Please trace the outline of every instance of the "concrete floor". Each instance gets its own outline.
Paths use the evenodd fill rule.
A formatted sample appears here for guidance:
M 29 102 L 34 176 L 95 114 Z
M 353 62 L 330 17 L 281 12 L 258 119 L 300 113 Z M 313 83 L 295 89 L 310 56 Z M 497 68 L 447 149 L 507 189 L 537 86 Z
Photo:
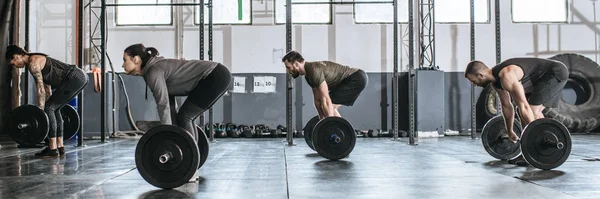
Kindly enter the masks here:
M 342 161 L 331 162 L 326 160 L 308 148 L 303 138 L 294 138 L 298 146 L 289 147 L 280 139 L 221 139 L 211 145 L 210 154 L 207 163 L 199 170 L 201 178 L 198 183 L 190 183 L 172 190 L 161 190 L 145 182 L 135 168 L 134 153 L 137 139 L 111 139 L 103 145 L 96 140 L 86 140 L 86 147 L 77 148 L 72 140 L 67 146 L 67 156 L 55 159 L 40 159 L 32 156 L 40 149 L 18 149 L 14 143 L 4 141 L 0 150 L 0 198 L 242 198 L 346 198 L 545 198 L 600 198 L 600 162 L 584 160 L 600 158 L 600 135 L 574 135 L 572 153 L 567 162 L 555 170 L 543 171 L 533 168 L 511 165 L 495 160 L 484 151 L 480 140 L 473 140 L 465 136 L 419 139 L 419 146 L 409 146 L 405 137 L 400 141 L 391 141 L 387 138 L 359 138 L 352 154 Z

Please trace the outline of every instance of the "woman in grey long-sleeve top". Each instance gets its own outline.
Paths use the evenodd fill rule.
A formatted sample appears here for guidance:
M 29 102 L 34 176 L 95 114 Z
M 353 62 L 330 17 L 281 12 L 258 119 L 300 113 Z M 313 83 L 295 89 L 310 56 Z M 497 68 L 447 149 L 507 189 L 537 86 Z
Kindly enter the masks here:
M 157 106 L 159 116 L 162 124 L 170 124 L 179 126 L 185 129 L 192 134 L 197 140 L 199 135 L 193 123 L 194 119 L 207 110 L 224 94 L 229 87 L 232 77 L 230 71 L 222 64 L 215 62 L 199 60 L 189 60 L 171 59 L 158 56 L 158 50 L 152 47 L 147 48 L 142 44 L 135 44 L 128 47 L 124 50 L 123 61 L 123 67 L 126 73 L 130 75 L 137 75 L 142 76 L 153 93 Z M 179 110 L 176 116 L 177 121 L 171 121 L 171 113 L 169 103 L 169 95 L 178 96 L 187 96 L 187 98 Z

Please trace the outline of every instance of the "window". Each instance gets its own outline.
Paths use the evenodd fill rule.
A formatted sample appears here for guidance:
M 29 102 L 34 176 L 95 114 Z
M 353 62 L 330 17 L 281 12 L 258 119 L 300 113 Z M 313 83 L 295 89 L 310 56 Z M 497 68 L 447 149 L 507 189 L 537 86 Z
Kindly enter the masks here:
M 246 24 L 250 25 L 252 21 L 251 19 L 252 1 L 250 0 L 212 0 L 213 6 L 213 24 L 221 25 L 224 24 Z M 204 23 L 208 25 L 209 21 L 208 6 L 204 6 Z M 200 20 L 199 7 L 195 7 L 194 11 L 195 13 L 195 19 L 194 23 L 199 24 Z M 195 0 L 196 3 L 199 3 L 199 0 Z M 207 4 L 208 0 L 203 1 Z
M 393 4 L 383 4 L 380 3 L 376 4 L 354 4 L 354 19 L 355 23 L 393 23 L 394 18 L 393 13 Z M 408 0 L 398 0 L 398 23 L 408 23 L 409 14 L 408 5 Z M 357 2 L 381 1 L 379 0 L 354 0 Z
M 116 6 L 116 23 L 118 26 L 139 25 L 172 25 L 172 6 Z M 116 0 L 116 4 L 154 4 L 158 3 L 162 4 L 164 3 L 168 4 L 173 2 L 170 0 Z
M 434 8 L 435 12 L 435 23 L 470 23 L 470 12 L 471 0 L 436 0 Z M 475 13 L 474 11 L 475 17 L 475 23 L 490 23 L 490 0 L 475 0 Z
M 331 24 L 332 21 L 331 6 L 330 4 L 315 4 L 311 5 L 305 4 L 299 5 L 297 4 L 292 6 L 292 24 Z M 286 0 L 275 0 L 275 24 L 286 24 Z M 292 0 L 292 2 L 330 2 L 330 0 Z
M 512 0 L 512 18 L 513 22 L 535 23 L 536 22 L 559 23 L 568 23 L 568 0 Z

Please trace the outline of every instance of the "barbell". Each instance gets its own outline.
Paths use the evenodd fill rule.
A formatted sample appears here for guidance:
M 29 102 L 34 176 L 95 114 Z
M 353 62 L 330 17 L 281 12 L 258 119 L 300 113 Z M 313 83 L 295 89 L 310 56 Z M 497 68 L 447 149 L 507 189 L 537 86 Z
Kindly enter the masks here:
M 347 157 L 352 151 L 356 142 L 356 135 L 353 127 L 346 119 L 339 117 L 329 117 L 319 120 L 319 116 L 316 116 L 309 120 L 304 128 L 304 136 L 308 146 L 312 149 L 318 152 L 321 156 L 331 160 L 338 160 Z
M 186 130 L 178 126 L 172 125 L 160 125 L 148 130 L 140 139 L 136 147 L 135 156 L 136 165 L 141 176 L 149 183 L 154 186 L 165 189 L 170 189 L 178 187 L 188 182 L 199 168 L 204 164 L 207 158 L 209 145 L 208 139 L 204 131 L 200 126 L 195 126 L 198 130 L 198 140 L 196 141 L 192 134 Z
M 513 126 L 514 132 L 521 137 L 520 141 L 516 143 L 511 142 L 508 137 L 505 126 L 503 116 L 499 115 L 492 118 L 485 124 L 482 130 L 482 142 L 486 151 L 492 156 L 498 159 L 505 160 L 513 159 L 522 153 L 524 159 L 531 165 L 539 169 L 548 170 L 556 168 L 563 164 L 568 158 L 570 154 L 572 143 L 570 133 L 566 127 L 555 119 L 547 118 L 536 119 L 521 130 L 521 126 L 518 120 L 514 119 Z
M 40 107 L 33 105 L 27 104 L 25 105 L 21 105 L 11 112 L 9 131 L 9 136 L 17 143 L 22 146 L 34 146 L 42 142 L 47 137 L 49 129 L 49 120 L 47 115 Z M 71 106 L 67 104 L 60 109 L 61 114 L 63 121 L 63 139 L 67 140 L 73 137 L 80 127 L 80 119 L 76 110 Z

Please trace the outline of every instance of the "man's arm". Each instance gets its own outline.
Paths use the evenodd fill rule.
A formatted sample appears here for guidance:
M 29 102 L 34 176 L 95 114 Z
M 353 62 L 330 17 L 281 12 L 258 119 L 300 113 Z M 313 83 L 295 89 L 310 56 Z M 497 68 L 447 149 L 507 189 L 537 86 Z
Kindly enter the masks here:
M 323 118 L 323 114 L 324 115 L 320 108 L 321 106 L 321 99 L 320 101 L 321 95 L 318 89 L 319 88 L 312 88 L 313 92 L 313 98 L 315 107 L 317 111 L 318 115 L 320 119 Z
M 333 105 L 329 95 L 328 84 L 324 81 L 323 80 L 318 87 L 313 88 L 314 101 L 315 105 L 316 108 L 319 113 L 319 118 L 322 119 L 326 117 L 329 117 L 334 116 Z
M 171 120 L 171 113 L 169 101 L 169 96 L 165 78 L 163 71 L 151 71 L 145 78 L 148 86 L 153 93 L 157 106 L 158 113 L 160 120 L 162 124 L 172 125 L 173 123 Z
M 41 109 L 44 109 L 45 107 L 46 92 L 41 71 L 44 66 L 45 62 L 45 57 L 41 56 L 36 56 L 31 58 L 30 57 L 30 62 L 29 69 L 36 82 L 37 91 L 38 97 L 38 104 Z
M 505 90 L 513 96 L 516 104 L 519 109 L 521 117 L 526 121 L 521 121 L 521 125 L 525 126 L 532 122 L 535 118 L 533 113 L 526 98 L 524 89 L 517 76 L 517 75 L 509 69 L 500 73 L 501 82 Z M 514 115 L 514 111 L 512 114 Z
M 502 112 L 505 122 L 505 128 L 508 129 L 513 129 L 512 127 L 514 124 L 514 116 L 515 116 L 514 112 L 514 108 L 510 100 L 511 99 L 510 95 L 507 91 L 499 89 L 495 89 L 499 96 L 502 108 Z
M 18 68 L 12 68 L 12 74 L 11 72 L 12 78 L 12 102 L 11 101 L 12 105 L 11 110 L 13 110 L 20 106 L 20 99 L 21 95 L 20 88 L 20 69 Z

